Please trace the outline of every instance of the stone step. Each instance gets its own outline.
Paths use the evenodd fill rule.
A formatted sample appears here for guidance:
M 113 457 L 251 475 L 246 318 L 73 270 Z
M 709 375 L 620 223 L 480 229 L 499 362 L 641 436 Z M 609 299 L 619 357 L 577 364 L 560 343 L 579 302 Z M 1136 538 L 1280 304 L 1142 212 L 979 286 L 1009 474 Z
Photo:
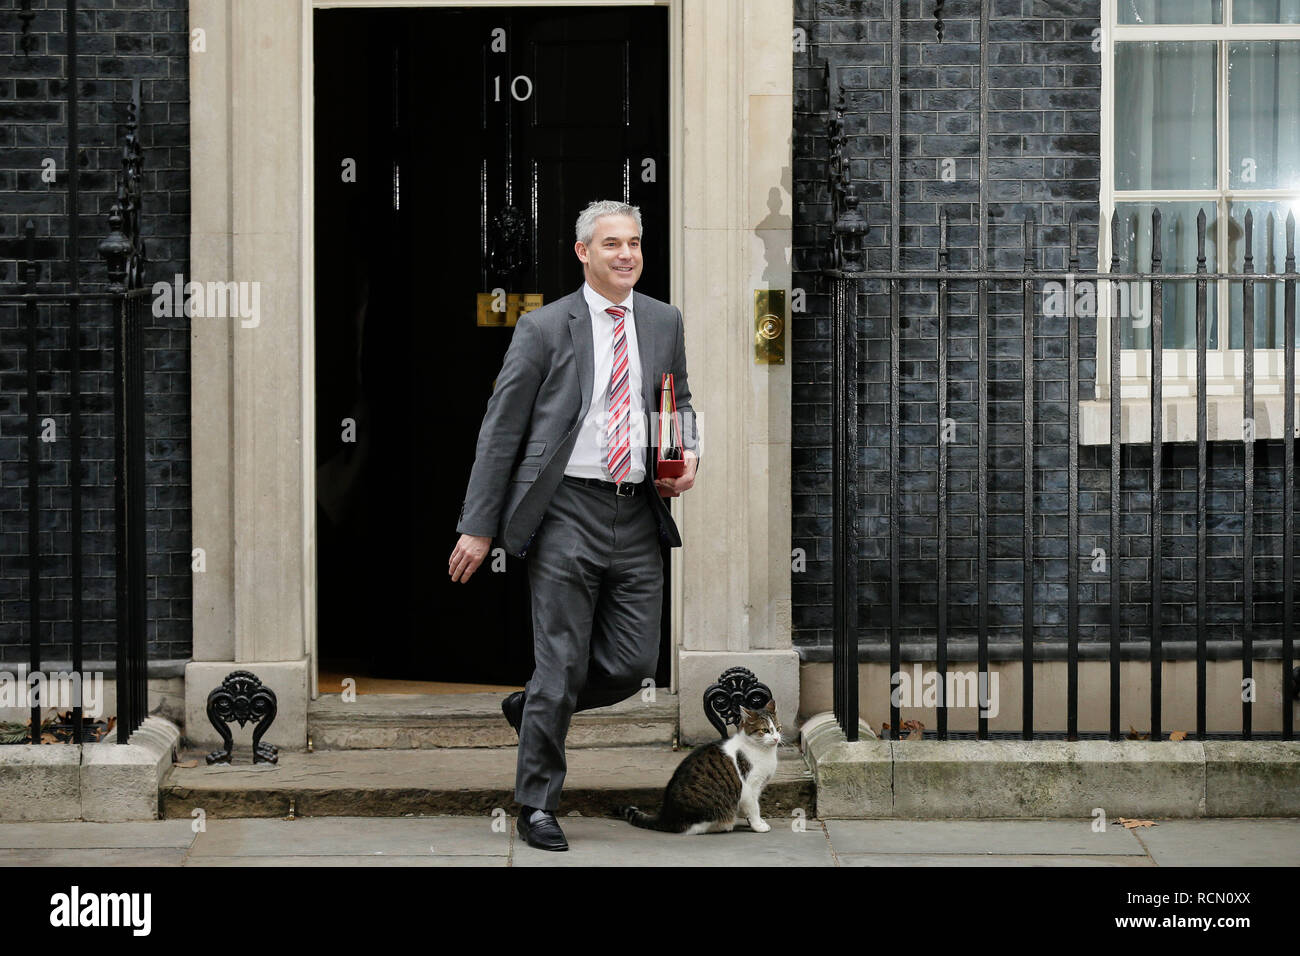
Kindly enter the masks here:
M 493 693 L 429 695 L 359 694 L 353 702 L 345 702 L 339 694 L 323 694 L 309 704 L 307 722 L 313 750 L 468 748 L 514 748 L 518 738 L 501 713 L 502 694 Z M 574 714 L 566 742 L 569 749 L 673 744 L 677 732 L 678 696 L 658 689 L 652 702 L 642 701 L 640 694 L 612 706 Z
M 198 767 L 173 766 L 160 789 L 161 814 L 166 818 L 191 818 L 197 808 L 211 818 L 286 817 L 292 804 L 295 816 L 491 815 L 498 807 L 512 817 L 519 811 L 513 799 L 517 748 L 470 748 L 280 752 L 278 764 L 252 765 L 244 750 L 240 764 L 207 766 L 200 750 L 185 751 L 181 761 L 198 758 Z M 618 805 L 631 803 L 649 810 L 657 809 L 666 783 L 688 751 L 665 746 L 580 748 L 567 753 L 567 771 L 559 815 L 609 816 Z M 808 819 L 815 817 L 814 781 L 796 745 L 782 746 L 778 773 L 762 794 L 763 815 L 774 823 L 800 812 Z

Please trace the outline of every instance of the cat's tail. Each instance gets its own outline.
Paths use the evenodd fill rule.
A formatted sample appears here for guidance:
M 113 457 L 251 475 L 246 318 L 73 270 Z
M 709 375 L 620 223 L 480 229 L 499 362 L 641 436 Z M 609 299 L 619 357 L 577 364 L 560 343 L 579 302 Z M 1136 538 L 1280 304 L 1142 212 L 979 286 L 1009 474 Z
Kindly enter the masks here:
M 634 806 L 626 806 L 619 808 L 618 814 L 636 827 L 664 832 L 680 832 L 679 828 L 663 821 L 660 816 L 647 814 Z

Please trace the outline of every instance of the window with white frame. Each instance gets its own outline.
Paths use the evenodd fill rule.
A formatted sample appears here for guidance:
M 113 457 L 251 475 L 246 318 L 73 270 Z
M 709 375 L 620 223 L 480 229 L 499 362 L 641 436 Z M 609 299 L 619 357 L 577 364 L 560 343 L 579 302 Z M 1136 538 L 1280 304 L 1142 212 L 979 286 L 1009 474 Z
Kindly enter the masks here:
M 1141 272 L 1151 269 L 1152 209 L 1161 208 L 1162 271 L 1188 273 L 1197 270 L 1197 212 L 1207 214 L 1206 265 L 1208 272 L 1243 272 L 1246 210 L 1253 211 L 1254 272 L 1284 272 L 1286 217 L 1293 211 L 1300 220 L 1300 0 L 1102 0 L 1106 42 L 1103 47 L 1102 228 L 1098 249 L 1103 270 L 1111 258 L 1109 221 L 1118 216 L 1120 272 Z M 1242 284 L 1225 280 L 1210 284 L 1207 300 L 1207 393 L 1240 396 L 1244 379 Z M 1196 394 L 1196 282 L 1165 282 L 1163 292 L 1163 394 L 1171 398 Z M 1281 282 L 1259 282 L 1255 289 L 1255 392 L 1280 395 L 1283 372 L 1283 291 Z M 1136 297 L 1121 321 L 1121 395 L 1147 396 L 1151 373 L 1150 313 Z M 1099 354 L 1099 375 L 1105 383 L 1108 360 Z M 1104 340 L 1109 322 L 1102 322 L 1098 335 Z

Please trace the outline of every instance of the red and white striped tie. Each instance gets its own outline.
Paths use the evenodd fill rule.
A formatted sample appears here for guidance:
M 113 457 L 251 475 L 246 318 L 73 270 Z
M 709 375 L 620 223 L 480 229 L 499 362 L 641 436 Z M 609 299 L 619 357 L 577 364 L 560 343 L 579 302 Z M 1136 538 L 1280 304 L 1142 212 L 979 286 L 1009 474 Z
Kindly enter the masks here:
M 631 470 L 631 458 L 629 428 L 630 398 L 630 379 L 624 323 L 626 310 L 618 306 L 612 306 L 604 310 L 615 319 L 614 345 L 608 403 L 608 413 L 606 431 L 606 463 L 612 482 L 622 482 Z

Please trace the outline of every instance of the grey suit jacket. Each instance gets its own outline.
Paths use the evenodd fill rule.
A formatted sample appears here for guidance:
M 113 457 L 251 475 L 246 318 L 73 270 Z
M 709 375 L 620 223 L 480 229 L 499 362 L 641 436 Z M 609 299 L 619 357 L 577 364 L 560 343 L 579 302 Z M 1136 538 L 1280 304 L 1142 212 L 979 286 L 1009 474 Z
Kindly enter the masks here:
M 563 474 L 591 400 L 594 374 L 594 353 L 590 313 L 580 286 L 574 293 L 520 316 L 484 416 L 477 442 L 476 455 L 455 531 L 474 535 L 493 536 L 512 555 L 523 558 Z M 682 314 L 676 307 L 634 291 L 633 317 L 641 366 L 643 406 L 652 425 L 663 372 L 672 372 L 685 449 L 699 456 L 699 431 L 687 378 Z M 661 538 L 674 548 L 682 545 L 680 534 L 664 501 L 650 483 L 646 498 L 656 518 Z M 649 482 L 655 477 L 656 452 L 651 434 L 646 451 L 646 474 Z

